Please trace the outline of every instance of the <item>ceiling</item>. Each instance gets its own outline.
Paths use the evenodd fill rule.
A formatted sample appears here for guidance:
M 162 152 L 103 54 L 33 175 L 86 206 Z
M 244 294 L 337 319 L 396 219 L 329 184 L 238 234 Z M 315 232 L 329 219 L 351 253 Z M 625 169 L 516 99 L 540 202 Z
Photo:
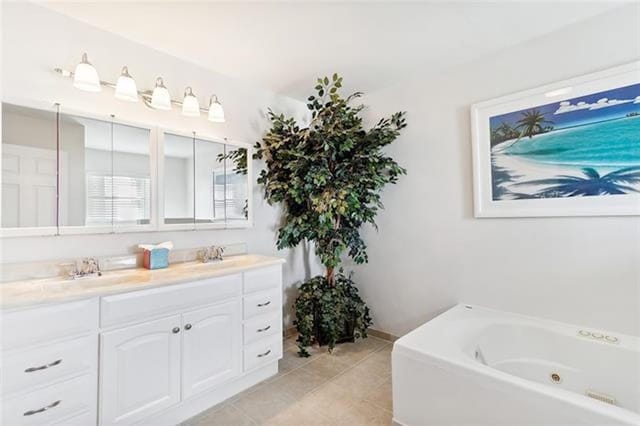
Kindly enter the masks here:
M 313 87 L 316 77 L 337 72 L 344 76 L 346 89 L 370 92 L 393 84 L 410 76 L 428 75 L 545 34 L 620 6 L 619 2 L 467 2 L 309 2 L 299 1 L 286 3 L 204 2 L 175 1 L 171 2 L 66 2 L 44 2 L 45 6 L 100 28 L 228 76 L 248 80 L 279 93 L 300 99 L 306 98 Z

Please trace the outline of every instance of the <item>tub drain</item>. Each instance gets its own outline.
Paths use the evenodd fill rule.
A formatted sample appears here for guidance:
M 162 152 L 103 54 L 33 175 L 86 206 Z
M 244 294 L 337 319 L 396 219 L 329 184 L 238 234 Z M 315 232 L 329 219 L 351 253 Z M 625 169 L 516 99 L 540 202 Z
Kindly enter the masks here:
M 554 383 L 561 383 L 562 380 L 560 375 L 557 373 L 551 373 L 550 376 L 551 381 Z

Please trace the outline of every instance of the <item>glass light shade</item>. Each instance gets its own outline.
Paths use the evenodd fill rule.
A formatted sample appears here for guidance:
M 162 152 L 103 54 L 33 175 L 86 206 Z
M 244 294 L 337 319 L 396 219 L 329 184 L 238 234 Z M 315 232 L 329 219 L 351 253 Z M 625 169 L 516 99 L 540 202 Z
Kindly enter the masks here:
M 218 101 L 217 96 L 213 95 L 211 98 L 209 108 L 208 116 L 208 120 L 212 122 L 225 122 L 224 110 L 220 102 Z
M 151 101 L 151 106 L 156 109 L 161 110 L 171 110 L 171 100 L 170 95 L 166 87 L 164 86 L 162 78 L 157 78 L 156 85 L 153 91 Z
M 131 102 L 138 102 L 138 94 L 136 84 L 134 79 L 128 74 L 128 69 L 125 65 L 122 70 L 120 77 L 118 78 L 115 90 L 115 97 L 118 99 Z
M 100 80 L 97 71 L 89 62 L 85 52 L 82 57 L 82 61 L 77 65 L 74 74 L 74 78 L 73 85 L 77 88 L 85 91 L 94 92 L 100 92 L 101 90 Z
M 186 87 L 182 107 L 182 114 L 186 116 L 195 117 L 200 117 L 200 108 L 199 103 L 197 97 L 193 93 L 191 87 Z

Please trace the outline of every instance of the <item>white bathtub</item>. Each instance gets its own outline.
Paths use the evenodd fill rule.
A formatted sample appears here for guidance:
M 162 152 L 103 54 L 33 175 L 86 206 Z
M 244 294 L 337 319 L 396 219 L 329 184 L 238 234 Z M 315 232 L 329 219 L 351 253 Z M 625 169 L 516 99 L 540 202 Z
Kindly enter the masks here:
M 563 425 L 640 425 L 640 342 L 639 338 L 466 305 L 458 305 L 401 338 L 394 345 L 392 355 L 394 423 L 407 426 L 434 425 Z

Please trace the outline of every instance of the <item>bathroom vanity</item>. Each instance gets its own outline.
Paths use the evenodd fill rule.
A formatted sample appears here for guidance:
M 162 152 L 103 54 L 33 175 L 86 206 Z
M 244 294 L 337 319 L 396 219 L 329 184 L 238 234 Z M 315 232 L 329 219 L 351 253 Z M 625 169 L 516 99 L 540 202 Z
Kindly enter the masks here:
M 136 269 L 107 272 L 100 277 L 75 280 L 46 279 L 4 284 L 0 286 L 2 343 L 0 381 L 2 388 L 2 424 L 126 425 L 133 424 L 174 425 L 277 373 L 279 360 L 282 355 L 282 259 L 245 255 L 235 256 L 218 263 L 206 264 L 193 262 L 173 265 L 167 269 L 152 271 Z

